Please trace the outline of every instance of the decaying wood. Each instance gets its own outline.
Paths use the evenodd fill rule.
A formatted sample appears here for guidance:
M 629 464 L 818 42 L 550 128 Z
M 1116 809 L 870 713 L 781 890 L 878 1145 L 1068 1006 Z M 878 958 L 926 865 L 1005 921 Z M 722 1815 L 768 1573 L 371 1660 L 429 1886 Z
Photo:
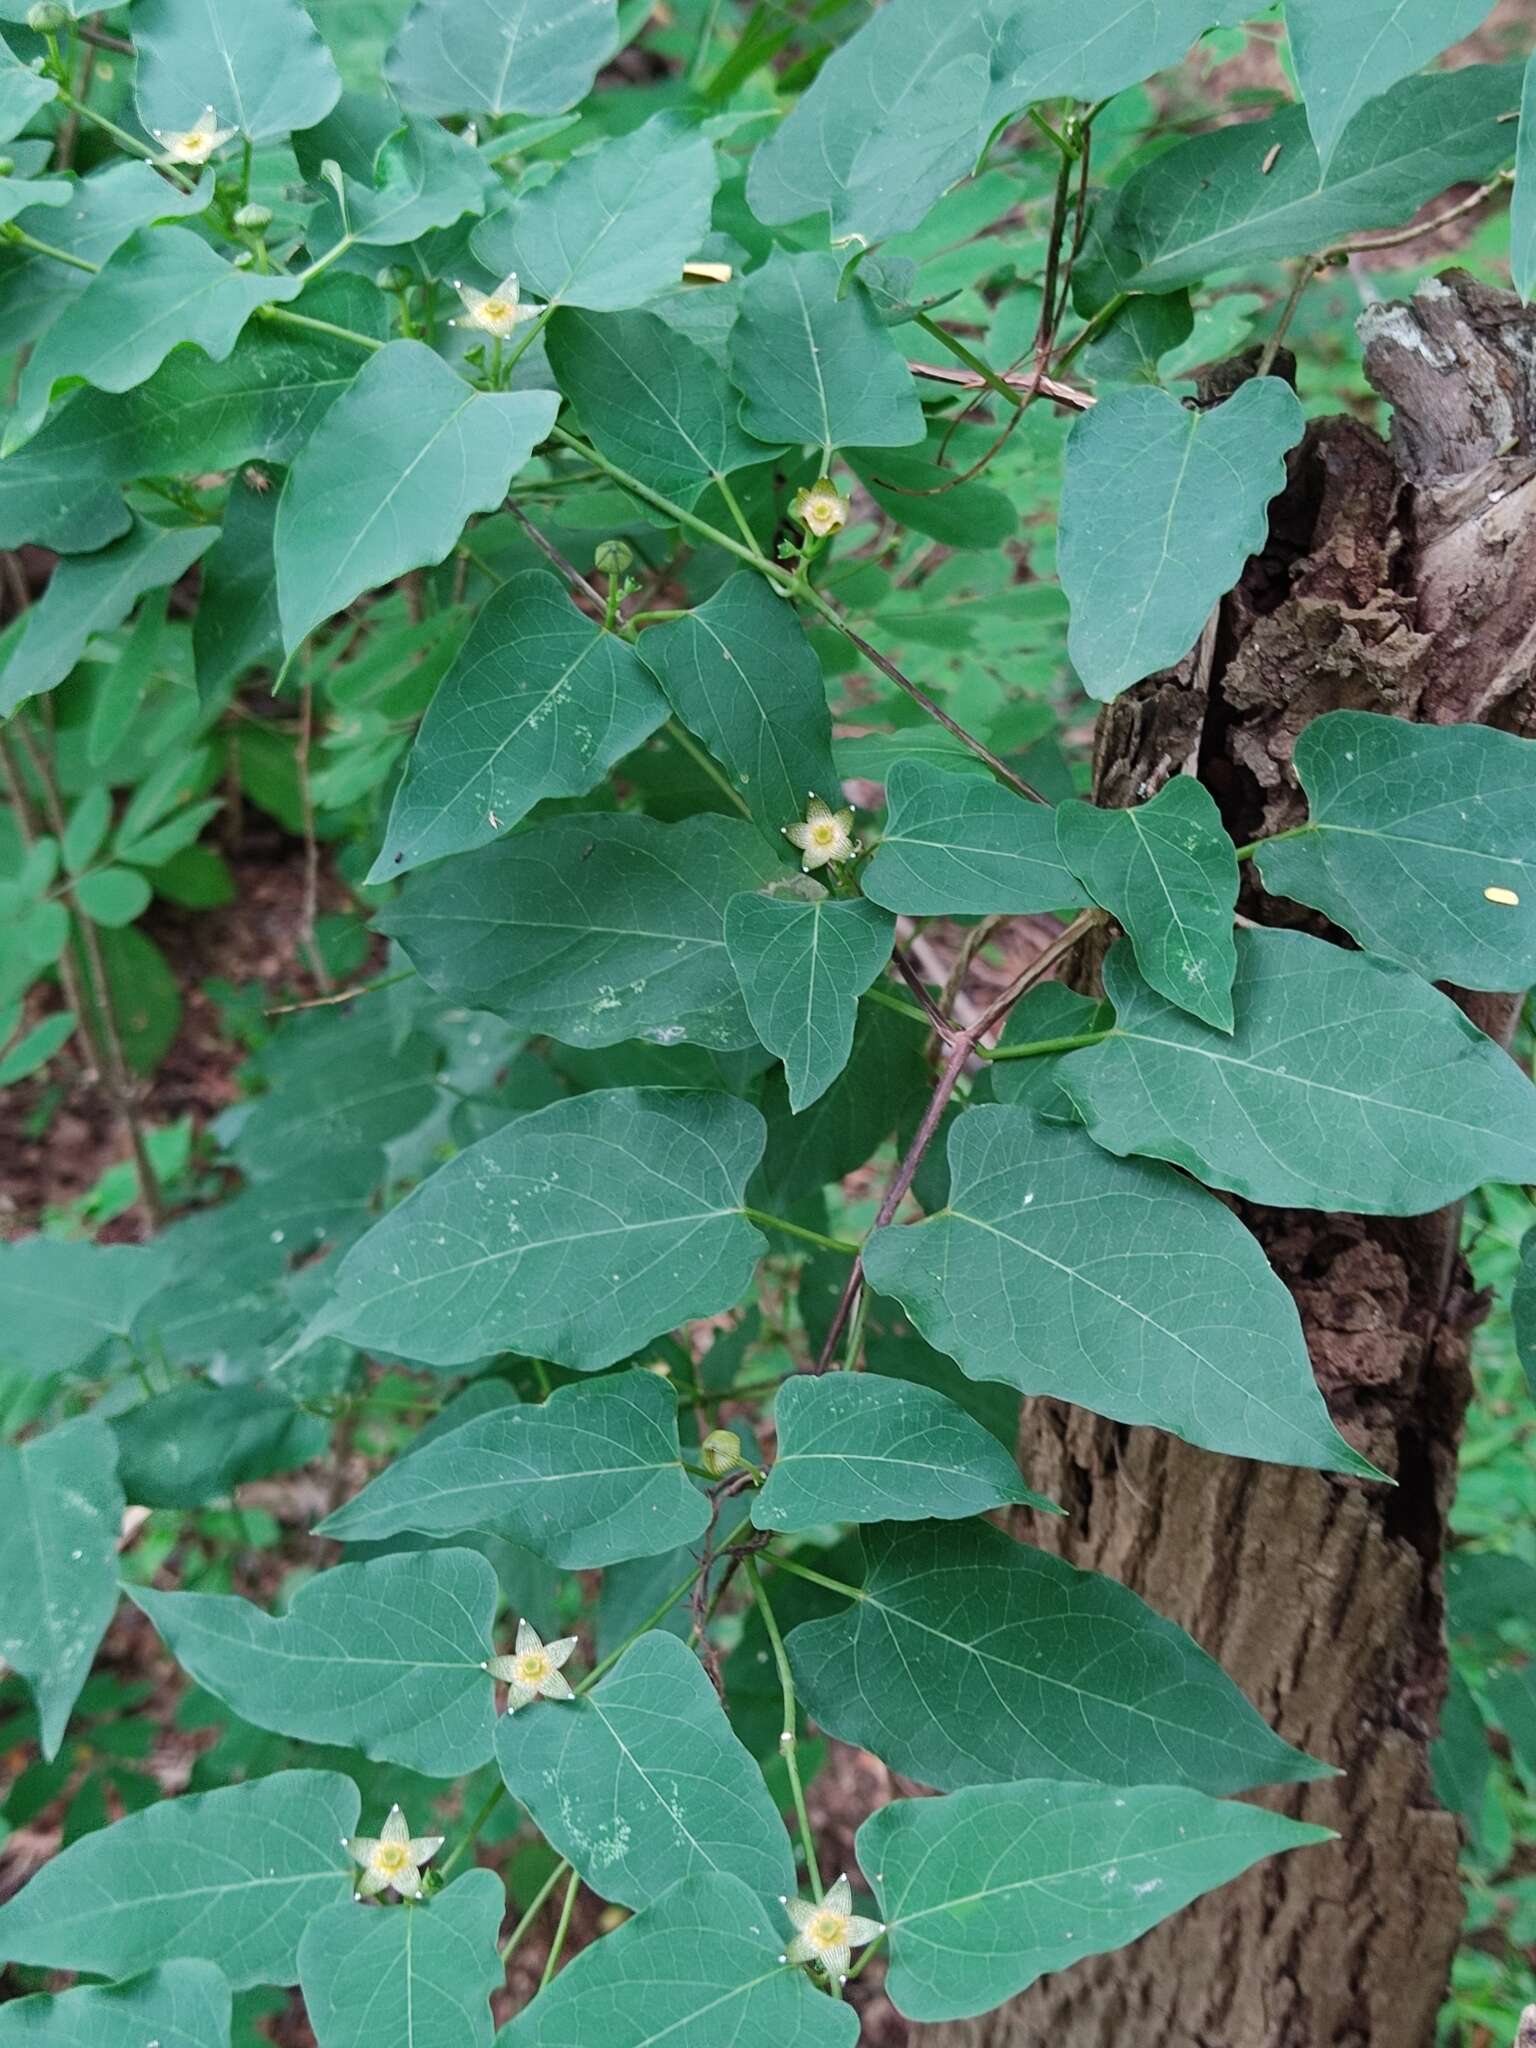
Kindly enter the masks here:
M 1260 1798 L 1338 1831 L 1338 1842 L 1264 1865 L 1123 1951 L 1049 1979 L 1004 2012 L 923 2036 L 944 2048 L 1430 2048 L 1461 1919 L 1456 1823 L 1434 1799 L 1427 1758 L 1445 1688 L 1440 1564 L 1468 1387 L 1468 1341 L 1481 1311 L 1457 1252 L 1457 1213 L 1401 1220 L 1242 1209 L 1299 1304 L 1319 1380 L 1341 1429 L 1399 1484 L 1392 1490 L 1208 1455 L 1151 1430 L 1128 1431 L 1052 1403 L 1026 1404 L 1024 1469 L 1069 1509 L 1065 1523 L 1032 1517 L 1024 1534 L 1134 1587 L 1215 1655 L 1286 1738 L 1341 1767 L 1337 1779 Z M 1395 409 L 1390 444 L 1349 418 L 1315 423 L 1294 459 L 1267 546 L 1217 616 L 1213 644 L 1105 709 L 1097 735 L 1096 799 L 1115 806 L 1143 802 L 1180 770 L 1202 775 L 1239 843 L 1305 816 L 1290 762 L 1297 733 L 1321 712 L 1346 706 L 1435 723 L 1481 720 L 1530 736 L 1536 731 L 1536 321 L 1511 297 L 1455 275 L 1423 286 L 1411 304 L 1373 307 L 1364 323 L 1370 381 Z M 1265 897 L 1250 873 L 1241 908 L 1261 921 L 1328 929 L 1300 906 Z M 1481 1025 L 1508 1040 L 1517 999 L 1460 997 Z

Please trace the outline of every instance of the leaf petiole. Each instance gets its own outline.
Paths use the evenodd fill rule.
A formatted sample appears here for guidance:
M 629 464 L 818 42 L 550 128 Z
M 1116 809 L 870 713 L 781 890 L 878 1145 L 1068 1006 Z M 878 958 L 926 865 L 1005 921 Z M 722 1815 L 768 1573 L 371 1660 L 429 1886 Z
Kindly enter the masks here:
M 763 1229 L 775 1231 L 799 1238 L 817 1247 L 852 1257 L 858 1256 L 859 1246 L 850 1241 L 826 1235 L 807 1227 L 753 1208 L 743 1208 L 742 1213 L 746 1219 Z
M 796 1725 L 798 1712 L 793 1677 L 782 1637 L 755 1558 L 748 1556 L 745 1567 L 749 1583 L 768 1635 L 781 1688 L 783 1717 L 780 1745 L 792 1793 L 808 1879 L 818 1905 L 824 1896 L 814 1838 L 799 1770 Z

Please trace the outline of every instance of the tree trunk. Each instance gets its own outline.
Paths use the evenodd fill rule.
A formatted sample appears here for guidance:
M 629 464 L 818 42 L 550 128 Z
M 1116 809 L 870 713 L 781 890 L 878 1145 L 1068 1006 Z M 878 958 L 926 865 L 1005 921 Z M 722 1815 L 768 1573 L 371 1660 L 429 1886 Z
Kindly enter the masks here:
M 1440 1571 L 1478 1305 L 1459 1257 L 1457 1211 L 1403 1220 L 1242 1208 L 1298 1302 L 1318 1380 L 1342 1429 L 1399 1483 L 1392 1489 L 1213 1456 L 1151 1430 L 1130 1431 L 1046 1401 L 1025 1406 L 1024 1469 L 1069 1510 L 1065 1523 L 1032 1517 L 1030 1539 L 1119 1578 L 1193 1633 L 1287 1738 L 1340 1767 L 1334 1780 L 1260 1798 L 1338 1831 L 1338 1842 L 1260 1867 L 1122 1951 L 1046 1980 L 1000 2014 L 924 2036 L 943 2048 L 1431 2048 L 1461 1918 L 1456 1822 L 1434 1800 L 1427 1761 L 1446 1682 Z M 1424 285 L 1411 305 L 1377 305 L 1364 318 L 1371 382 L 1397 410 L 1390 446 L 1351 418 L 1312 427 L 1272 514 L 1270 541 L 1187 661 L 1105 709 L 1098 735 L 1094 794 L 1106 805 L 1142 802 L 1181 770 L 1203 777 L 1239 843 L 1301 821 L 1290 755 L 1299 730 L 1327 709 L 1358 708 L 1429 722 L 1485 721 L 1529 735 L 1536 724 L 1536 322 L 1510 297 L 1456 276 Z M 1318 917 L 1263 894 L 1249 868 L 1242 910 L 1258 920 L 1330 931 Z M 1509 1042 L 1519 999 L 1458 996 L 1483 1027 Z

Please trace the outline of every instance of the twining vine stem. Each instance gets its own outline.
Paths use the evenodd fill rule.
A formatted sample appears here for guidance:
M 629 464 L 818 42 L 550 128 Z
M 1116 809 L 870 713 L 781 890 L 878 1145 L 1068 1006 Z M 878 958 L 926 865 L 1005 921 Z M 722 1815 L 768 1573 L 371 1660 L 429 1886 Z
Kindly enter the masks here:
M 1003 994 L 971 1025 L 959 1030 L 947 1026 L 948 1054 L 917 1130 L 881 1202 L 873 1227 L 878 1229 L 892 1222 L 940 1125 L 945 1110 L 981 1040 L 1031 987 L 1044 980 L 1090 931 L 1107 920 L 1102 909 L 1086 909 L 1049 944 L 1043 948 Z M 854 1262 L 812 1371 L 820 1375 L 831 1368 L 843 1330 L 863 1288 L 862 1253 Z

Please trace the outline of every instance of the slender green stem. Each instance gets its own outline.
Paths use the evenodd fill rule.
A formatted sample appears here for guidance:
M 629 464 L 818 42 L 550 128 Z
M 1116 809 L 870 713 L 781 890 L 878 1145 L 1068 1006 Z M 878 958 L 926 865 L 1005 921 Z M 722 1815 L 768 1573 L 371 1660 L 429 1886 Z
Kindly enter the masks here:
M 376 352 L 386 345 L 380 340 L 341 325 L 296 312 L 284 305 L 270 303 L 257 308 L 258 317 L 281 324 L 323 334 L 352 343 L 371 352 Z
M 165 160 L 163 154 L 141 142 L 129 132 L 94 109 L 61 86 L 58 93 L 59 103 L 111 136 L 122 148 L 165 171 L 185 191 L 195 190 L 196 180 L 190 177 L 178 166 Z
M 26 248 L 40 255 L 91 274 L 99 272 L 101 266 L 91 261 L 38 239 L 12 222 L 6 225 L 3 231 L 3 239 L 14 245 Z
M 865 991 L 863 998 L 927 1026 L 931 1021 L 918 1006 L 877 985 Z
M 867 1286 L 861 1289 L 850 1318 L 848 1334 L 844 1346 L 843 1370 L 850 1372 L 858 1371 L 869 1307 L 870 1291 Z
M 677 719 L 668 719 L 666 730 L 668 737 L 722 792 L 742 816 L 751 818 L 750 807 L 725 773 Z
M 976 1050 L 982 1058 L 993 1061 L 1003 1061 L 1032 1058 L 1067 1052 L 1096 1045 L 1114 1035 L 1113 1027 L 1078 1035 L 995 1047 L 978 1046 Z
M 1056 374 L 1066 369 L 1079 353 L 1107 327 L 1129 301 L 1129 293 L 1117 293 L 1091 317 L 1058 358 L 1055 365 Z
M 580 1884 L 579 1872 L 572 1869 L 562 1905 L 554 1937 L 540 1981 L 541 1991 L 549 1985 L 557 1971 L 568 1933 L 575 1900 Z
M 796 1728 L 797 1708 L 793 1678 L 784 1643 L 755 1558 L 748 1557 L 745 1564 L 749 1583 L 767 1631 L 781 1687 L 783 1719 L 780 1746 L 790 1784 L 811 1889 L 818 1905 L 824 1896 L 814 1838 L 799 1770 Z
M 115 1001 L 97 928 L 72 890 L 68 899 L 73 932 L 60 961 L 60 975 L 81 1036 L 102 1087 L 124 1127 L 137 1174 L 141 1204 L 152 1231 L 165 1222 L 165 1201 L 151 1153 L 136 1086 L 127 1064 Z M 37 838 L 28 821 L 30 806 L 25 783 L 6 743 L 6 733 L 13 733 L 41 793 L 42 809 L 53 838 L 62 846 L 67 835 L 64 803 L 49 755 L 33 736 L 24 715 L 16 715 L 0 731 L 0 758 L 23 839 Z M 78 947 L 84 973 L 77 978 L 64 964 L 72 945 Z
M 689 66 L 688 85 L 695 90 L 702 86 L 705 72 L 708 68 L 712 45 L 723 0 L 706 0 L 704 15 L 695 49 Z
M 439 1875 L 445 1880 L 475 1843 L 484 1825 L 498 1806 L 505 1792 L 505 1784 L 498 1782 L 477 1813 L 469 1827 L 439 1868 Z
M 546 305 L 537 316 L 526 324 L 523 335 L 504 360 L 499 362 L 495 381 L 498 387 L 509 377 L 512 370 L 542 332 L 556 308 L 552 305 Z
M 1045 118 L 1037 108 L 1030 108 L 1029 118 L 1038 131 L 1048 139 L 1061 153 L 1069 166 L 1076 161 L 1076 153 L 1067 141 Z
M 797 592 L 850 642 L 876 668 L 989 767 L 997 778 L 1026 799 L 1044 805 L 1046 798 L 954 718 L 877 647 L 862 636 L 830 601 L 817 590 L 806 585 Z
M 648 487 L 557 424 L 549 437 L 592 463 L 637 497 L 667 514 L 676 523 L 698 533 L 757 570 L 788 595 L 804 599 L 932 717 L 993 769 L 1000 779 L 1029 799 L 1044 803 L 1044 798 L 955 720 L 925 692 L 857 632 L 819 591 L 690 511 Z
M 754 545 L 750 547 L 646 485 L 602 456 L 598 451 L 557 425 L 552 429 L 550 438 L 573 451 L 597 467 L 636 497 L 667 514 L 674 522 L 698 533 L 756 569 L 785 590 L 792 586 L 794 580 L 788 572 L 762 555 Z
M 857 1256 L 860 1246 L 849 1241 L 829 1236 L 782 1218 L 751 1208 L 744 1208 L 742 1212 L 746 1219 L 764 1229 L 781 1232 L 801 1239 L 820 1248 L 837 1252 L 850 1257 Z
M 1024 403 L 1023 394 L 1009 385 L 981 358 L 924 312 L 915 315 L 915 324 L 982 379 L 986 385 L 1015 409 L 1021 409 Z
M 1266 847 L 1307 834 L 1316 829 L 1310 820 L 1299 825 L 1248 843 L 1236 850 L 1236 858 L 1241 863 L 1249 860 Z
M 852 1600 L 862 1600 L 865 1596 L 862 1589 L 856 1588 L 776 1552 L 771 1554 L 775 1569 L 781 1569 L 801 1578 Z
M 298 274 L 302 282 L 307 283 L 325 271 L 356 245 L 356 237 L 347 231 L 330 248 Z
M 747 545 L 756 551 L 758 543 L 741 506 L 725 476 L 716 472 L 714 479 L 721 496 Z
M 1274 329 L 1265 344 L 1255 373 L 1258 378 L 1269 375 L 1307 288 L 1323 266 L 1323 258 L 1319 252 L 1302 257 L 1290 290 L 1283 304 Z
M 845 1983 L 852 1983 L 861 1973 L 886 1940 L 886 1930 L 882 1931 L 866 1948 L 847 1973 Z
M 632 613 L 625 622 L 626 629 L 636 629 L 653 624 L 682 618 L 690 615 L 686 608 L 663 608 Z
M 500 1947 L 499 1956 L 503 1964 L 507 1962 L 528 1932 L 543 1907 L 562 1879 L 570 1870 L 570 1865 L 562 1859 L 541 1886 L 505 1943 Z

